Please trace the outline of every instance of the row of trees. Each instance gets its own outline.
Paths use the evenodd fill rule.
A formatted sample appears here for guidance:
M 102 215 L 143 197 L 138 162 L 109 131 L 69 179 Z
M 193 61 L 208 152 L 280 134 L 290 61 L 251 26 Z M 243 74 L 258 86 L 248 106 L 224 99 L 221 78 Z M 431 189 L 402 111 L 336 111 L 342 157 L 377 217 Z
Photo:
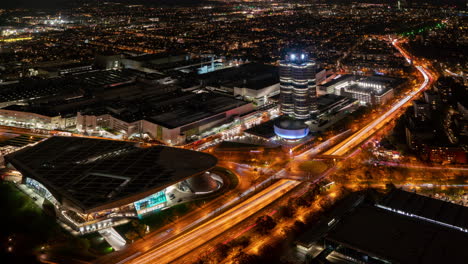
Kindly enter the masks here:
M 291 198 L 285 203 L 279 207 L 275 218 L 269 215 L 263 215 L 258 217 L 255 222 L 255 227 L 251 233 L 243 236 L 225 244 L 221 243 L 216 246 L 214 251 L 210 252 L 203 256 L 198 260 L 197 264 L 218 263 L 224 261 L 228 258 L 234 262 L 239 264 L 262 263 L 290 263 L 282 257 L 291 247 L 296 238 L 319 220 L 319 215 L 330 208 L 333 204 L 331 200 L 327 198 L 323 199 L 317 199 L 321 192 L 321 187 L 316 185 L 300 197 Z M 268 242 L 258 249 L 257 254 L 252 254 L 246 253 L 252 241 L 259 241 L 259 239 L 267 240 Z M 307 213 L 301 216 L 302 221 L 298 220 L 293 220 L 299 217 L 298 212 L 300 208 L 304 209 Z M 337 191 L 341 194 L 348 193 L 344 188 Z M 274 236 L 272 232 L 276 228 L 281 228 L 281 232 L 275 232 Z

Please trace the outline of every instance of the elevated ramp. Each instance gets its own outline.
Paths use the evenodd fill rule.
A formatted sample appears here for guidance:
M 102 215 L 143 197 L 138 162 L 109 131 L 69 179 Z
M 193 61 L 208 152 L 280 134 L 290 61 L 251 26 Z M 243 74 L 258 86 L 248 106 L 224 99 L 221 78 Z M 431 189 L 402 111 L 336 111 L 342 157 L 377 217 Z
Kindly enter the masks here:
M 118 251 L 124 248 L 126 244 L 126 240 L 112 227 L 104 229 L 98 231 L 102 236 L 110 245 L 115 251 Z

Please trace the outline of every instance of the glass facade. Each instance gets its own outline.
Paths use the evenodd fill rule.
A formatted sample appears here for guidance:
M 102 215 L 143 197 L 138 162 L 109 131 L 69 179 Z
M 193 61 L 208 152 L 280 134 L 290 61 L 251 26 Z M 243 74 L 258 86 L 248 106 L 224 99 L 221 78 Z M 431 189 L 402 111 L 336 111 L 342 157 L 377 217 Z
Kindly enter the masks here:
M 142 215 L 152 211 L 154 211 L 165 207 L 167 199 L 165 194 L 165 190 L 163 190 L 147 197 L 136 202 L 134 202 L 135 209 L 138 215 Z
M 291 116 L 297 119 L 308 119 L 310 116 L 310 112 L 318 110 L 315 101 L 317 96 L 315 79 L 316 69 L 316 65 L 314 61 L 309 60 L 305 54 L 298 55 L 294 54 L 290 54 L 285 58 L 287 59 L 280 62 L 280 67 L 279 71 L 280 75 L 280 93 L 281 109 L 283 114 Z
M 47 188 L 37 181 L 31 178 L 26 178 L 26 185 L 28 186 L 36 192 L 37 194 L 53 203 L 53 204 L 57 204 L 57 200 L 53 196 L 48 190 Z
M 291 140 L 295 140 L 303 138 L 307 136 L 309 132 L 309 128 L 308 127 L 300 129 L 287 129 L 274 126 L 274 128 L 275 134 L 283 138 Z
M 293 87 L 292 83 L 291 74 L 291 68 L 287 62 L 282 61 L 280 64 L 280 70 L 279 68 L 280 78 L 280 94 L 281 110 L 283 114 L 288 115 L 293 115 L 294 111 Z

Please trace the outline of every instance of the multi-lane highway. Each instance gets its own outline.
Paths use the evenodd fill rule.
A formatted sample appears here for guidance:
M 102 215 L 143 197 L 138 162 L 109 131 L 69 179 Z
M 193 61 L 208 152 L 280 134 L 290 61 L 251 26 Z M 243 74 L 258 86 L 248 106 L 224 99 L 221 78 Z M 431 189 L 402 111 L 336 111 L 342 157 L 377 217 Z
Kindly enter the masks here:
M 167 243 L 149 251 L 142 255 L 136 255 L 131 259 L 127 259 L 127 263 L 136 263 L 140 264 L 147 263 L 169 263 L 202 245 L 255 213 L 280 197 L 286 192 L 298 185 L 300 182 L 288 180 L 280 180 L 262 191 L 258 194 L 242 202 L 233 208 L 210 220 L 204 223 L 192 230 L 172 240 Z
M 403 98 L 393 104 L 390 109 L 354 134 L 338 144 L 329 150 L 325 152 L 325 155 L 335 155 L 340 156 L 346 154 L 346 153 L 359 145 L 365 140 L 377 131 L 390 122 L 396 117 L 400 109 L 409 102 L 413 100 L 417 95 L 430 86 L 433 81 L 433 77 L 428 69 L 422 66 L 416 66 L 416 68 L 422 75 L 424 79 L 423 83 L 417 89 L 413 90 Z M 412 60 L 408 53 L 402 49 L 399 45 L 398 41 L 394 40 L 393 43 L 396 48 L 401 52 L 406 59 Z

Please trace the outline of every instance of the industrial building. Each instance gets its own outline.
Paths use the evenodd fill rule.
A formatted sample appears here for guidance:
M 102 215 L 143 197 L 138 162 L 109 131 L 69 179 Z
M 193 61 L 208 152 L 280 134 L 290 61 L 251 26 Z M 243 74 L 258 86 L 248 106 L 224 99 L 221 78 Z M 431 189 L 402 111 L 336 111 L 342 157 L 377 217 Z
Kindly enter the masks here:
M 253 104 L 231 97 L 213 93 L 194 93 L 181 91 L 134 100 L 102 102 L 86 108 L 78 112 L 76 126 L 79 132 L 92 133 L 101 129 L 111 130 L 115 133 L 122 133 L 128 136 L 135 134 L 145 135 L 170 145 L 183 144 L 189 139 L 217 125 L 232 121 L 240 116 L 253 110 Z
M 173 84 L 169 77 L 163 74 L 147 73 L 132 69 L 121 70 L 97 70 L 75 73 L 52 79 L 30 80 L 1 86 L 0 99 L 0 124 L 13 126 L 53 130 L 61 130 L 115 138 L 145 137 L 149 139 L 158 140 L 170 145 L 183 144 L 199 134 L 216 126 L 233 121 L 240 116 L 255 110 L 252 103 L 237 99 L 235 97 L 207 91 L 189 92 Z
M 147 54 L 131 57 L 124 58 L 121 60 L 124 67 L 128 69 L 132 69 L 153 73 L 153 72 L 158 72 L 158 70 L 153 69 L 159 65 L 170 63 L 176 63 L 190 60 L 191 55 L 187 53 L 172 54 L 164 53 L 158 54 Z
M 369 76 L 347 75 L 339 75 L 335 78 L 327 83 L 321 85 L 321 89 L 326 90 L 327 93 L 331 93 L 352 98 L 357 100 L 363 104 L 370 105 L 378 105 L 386 103 L 393 98 L 395 88 L 402 84 L 404 80 L 380 76 Z
M 355 193 L 342 201 L 329 213 L 330 217 L 305 233 L 296 241 L 298 252 L 305 255 L 308 263 L 319 263 L 342 259 L 355 263 L 462 263 L 468 258 L 468 253 L 464 248 L 468 241 L 468 209 L 463 206 L 439 200 L 398 189 L 395 189 L 384 197 L 375 201 L 376 193 Z
M 37 69 L 39 75 L 50 77 L 54 77 L 63 76 L 63 75 L 76 73 L 89 71 L 93 70 L 93 65 L 89 63 L 80 63 L 74 62 L 76 63 L 70 63 L 58 65 L 44 66 Z
M 200 75 L 202 82 L 208 90 L 210 90 L 241 98 L 245 100 L 254 102 L 260 105 L 265 104 L 268 100 L 271 97 L 279 94 L 280 90 L 279 83 L 278 68 L 275 66 L 256 63 L 245 63 L 238 66 L 215 71 Z

